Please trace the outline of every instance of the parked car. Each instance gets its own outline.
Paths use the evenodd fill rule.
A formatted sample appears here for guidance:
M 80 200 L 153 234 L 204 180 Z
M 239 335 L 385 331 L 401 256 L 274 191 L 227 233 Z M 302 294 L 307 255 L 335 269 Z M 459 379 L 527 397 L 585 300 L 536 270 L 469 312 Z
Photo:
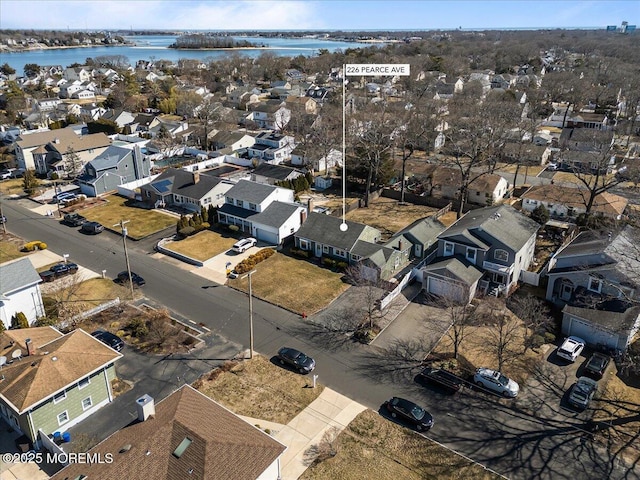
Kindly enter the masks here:
M 430 382 L 441 386 L 455 393 L 461 389 L 464 384 L 464 380 L 450 372 L 437 368 L 427 367 L 418 374 L 418 379 Z
M 515 398 L 519 391 L 519 385 L 514 381 L 497 371 L 486 368 L 478 368 L 474 376 L 474 383 L 480 387 L 491 390 L 506 397 Z
M 80 226 L 86 222 L 87 220 L 84 216 L 80 215 L 77 213 L 70 213 L 64 215 L 62 223 L 74 227 Z
M 593 378 L 597 380 L 602 378 L 611 360 L 609 356 L 599 352 L 596 352 L 591 355 L 584 369 L 585 375 Z
M 116 277 L 115 282 L 121 284 L 128 285 L 129 281 L 129 275 L 128 271 L 121 271 Z M 144 279 L 140 276 L 134 272 L 131 272 L 131 279 L 134 285 L 140 287 L 146 284 Z
M 586 409 L 597 391 L 597 382 L 590 378 L 582 376 L 578 379 L 571 389 L 567 401 L 573 406 L 580 409 Z
M 0 180 L 4 180 L 7 179 L 12 178 L 12 173 L 13 169 L 9 169 L 5 170 L 0 170 Z
M 60 203 L 67 199 L 74 198 L 76 195 L 74 193 L 68 192 L 59 192 L 52 197 L 51 203 Z
M 433 416 L 423 408 L 409 400 L 397 397 L 393 397 L 385 403 L 385 407 L 390 413 L 391 417 L 396 418 L 400 418 L 412 424 L 416 429 L 420 431 L 429 429 L 433 426 L 434 422 Z
M 575 361 L 583 350 L 585 346 L 586 342 L 582 339 L 575 336 L 571 336 L 566 338 L 556 352 L 559 357 L 574 363 Z
M 279 362 L 283 365 L 288 365 L 294 368 L 301 373 L 309 373 L 315 369 L 315 361 L 303 353 L 295 349 L 287 347 L 283 347 L 278 351 L 277 355 Z
M 78 269 L 79 268 L 77 264 L 70 262 L 65 263 L 61 263 L 53 266 L 48 270 L 39 273 L 41 279 L 45 282 L 50 282 L 58 278 L 77 273 Z
M 2 215 L 0 215 L 0 225 L 3 224 L 7 223 L 5 222 L 7 221 L 6 216 Z
M 104 226 L 97 222 L 90 221 L 92 222 L 86 222 L 81 225 L 81 229 L 80 230 L 85 233 L 92 234 L 97 234 L 101 233 L 104 229 Z
M 238 253 L 242 253 L 248 249 L 256 245 L 258 241 L 254 238 L 249 237 L 249 238 L 242 239 L 235 243 L 232 248 L 233 251 Z
M 13 171 L 10 172 L 10 178 L 22 178 L 24 174 L 24 170 L 20 169 L 9 169 Z
M 123 349 L 124 345 L 124 341 L 119 337 L 109 332 L 102 330 L 95 330 L 91 335 L 103 343 L 110 347 L 119 352 Z
M 547 166 L 547 170 L 553 171 L 557 171 L 559 167 L 560 166 L 556 163 L 548 163 Z

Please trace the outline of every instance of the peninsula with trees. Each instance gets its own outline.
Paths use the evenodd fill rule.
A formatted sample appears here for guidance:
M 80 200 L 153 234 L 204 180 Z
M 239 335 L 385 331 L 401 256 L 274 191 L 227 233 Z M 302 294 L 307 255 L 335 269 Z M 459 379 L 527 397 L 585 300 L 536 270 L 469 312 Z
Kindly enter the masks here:
M 208 34 L 188 34 L 179 37 L 168 47 L 175 49 L 190 49 L 194 50 L 213 49 L 228 49 L 251 48 L 265 48 L 266 44 L 255 44 L 245 40 L 238 40 L 232 37 Z

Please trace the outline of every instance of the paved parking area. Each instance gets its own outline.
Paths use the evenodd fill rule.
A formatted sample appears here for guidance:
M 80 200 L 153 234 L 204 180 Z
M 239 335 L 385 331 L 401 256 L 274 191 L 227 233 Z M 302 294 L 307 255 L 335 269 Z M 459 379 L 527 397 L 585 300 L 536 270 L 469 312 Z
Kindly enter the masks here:
M 230 249 L 206 261 L 203 267 L 194 267 L 191 272 L 211 280 L 221 285 L 225 284 L 227 280 L 226 272 L 228 268 L 232 269 L 240 262 L 251 255 L 256 253 L 261 249 L 266 247 L 258 246 L 250 248 L 242 253 L 237 253 Z

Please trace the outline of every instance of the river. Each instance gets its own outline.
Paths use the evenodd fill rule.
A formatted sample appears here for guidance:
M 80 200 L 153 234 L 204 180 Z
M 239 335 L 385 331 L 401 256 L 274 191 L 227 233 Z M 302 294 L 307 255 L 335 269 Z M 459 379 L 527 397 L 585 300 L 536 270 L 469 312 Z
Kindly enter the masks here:
M 124 37 L 136 45 L 86 47 L 36 50 L 12 53 L 0 52 L 0 64 L 8 63 L 20 76 L 23 72 L 25 64 L 33 63 L 41 66 L 52 65 L 59 65 L 65 67 L 74 63 L 84 64 L 87 58 L 108 55 L 121 55 L 127 57 L 131 65 L 135 65 L 138 60 L 154 60 L 164 59 L 174 61 L 184 58 L 206 60 L 220 59 L 232 52 L 228 50 L 182 50 L 170 49 L 167 47 L 175 41 L 175 36 L 151 36 Z M 316 55 L 320 49 L 326 49 L 332 52 L 340 49 L 353 48 L 359 48 L 368 45 L 361 43 L 336 41 L 314 38 L 274 38 L 252 37 L 232 37 L 238 39 L 246 40 L 259 45 L 264 45 L 268 48 L 244 49 L 233 51 L 251 57 L 256 57 L 265 52 L 271 52 L 279 56 Z

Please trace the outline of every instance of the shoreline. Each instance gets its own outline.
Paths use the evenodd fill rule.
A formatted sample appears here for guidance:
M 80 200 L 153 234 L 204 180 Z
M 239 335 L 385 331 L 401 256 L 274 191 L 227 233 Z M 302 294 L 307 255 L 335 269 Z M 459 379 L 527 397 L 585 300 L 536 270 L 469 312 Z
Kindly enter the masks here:
M 128 46 L 132 47 L 136 44 L 126 43 L 119 43 L 117 44 L 103 44 L 81 45 L 48 46 L 44 44 L 35 44 L 37 45 L 17 49 L 10 47 L 7 45 L 0 45 L 0 50 L 4 53 L 22 53 L 34 51 L 57 50 L 84 48 L 111 47 L 121 47 Z

